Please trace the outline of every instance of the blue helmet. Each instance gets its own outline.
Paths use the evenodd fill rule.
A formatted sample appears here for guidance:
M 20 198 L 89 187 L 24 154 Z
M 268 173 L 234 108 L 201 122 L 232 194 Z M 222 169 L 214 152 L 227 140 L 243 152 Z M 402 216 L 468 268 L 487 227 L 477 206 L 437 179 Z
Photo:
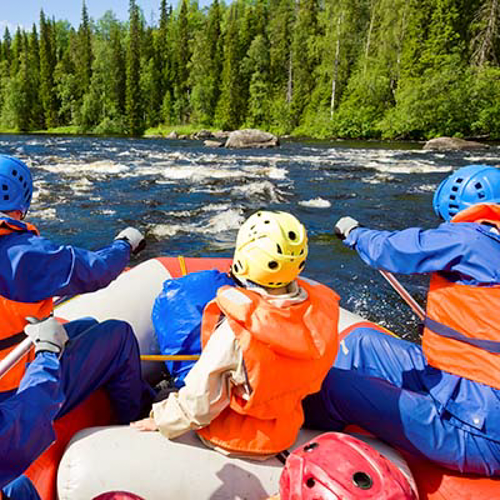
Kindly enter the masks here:
M 16 158 L 5 155 L 0 155 L 0 211 L 5 211 L 20 210 L 25 215 L 29 208 L 31 201 L 33 190 L 33 185 L 30 171 L 26 164 Z
M 433 207 L 436 214 L 441 218 L 447 221 L 451 220 L 457 213 L 477 203 L 500 203 L 500 169 L 491 166 L 483 165 L 471 165 L 460 168 L 441 182 L 436 191 L 433 198 Z

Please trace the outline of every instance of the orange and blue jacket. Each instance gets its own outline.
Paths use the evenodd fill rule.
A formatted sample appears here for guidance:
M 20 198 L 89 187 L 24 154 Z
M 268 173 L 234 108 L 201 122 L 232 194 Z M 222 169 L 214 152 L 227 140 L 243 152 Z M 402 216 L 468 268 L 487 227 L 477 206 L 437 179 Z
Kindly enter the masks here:
M 498 369 L 500 350 L 500 324 L 496 313 L 500 307 L 500 205 L 478 204 L 460 212 L 449 222 L 444 223 L 435 229 L 423 230 L 417 227 L 393 232 L 357 228 L 345 239 L 345 244 L 355 248 L 363 260 L 373 267 L 402 274 L 431 273 L 422 347 L 430 366 L 500 390 L 500 373 Z
M 39 236 L 38 230 L 32 225 L 0 214 L 0 360 L 6 357 L 26 336 L 23 331 L 27 316 L 43 318 L 49 315 L 53 310 L 52 297 L 71 295 L 93 291 L 105 286 L 118 276 L 128 263 L 130 255 L 130 246 L 125 240 L 116 240 L 113 244 L 98 251 L 94 252 L 71 246 L 58 245 L 45 238 Z M 32 350 L 0 380 L 0 392 L 11 391 L 17 388 L 25 370 L 25 366 L 33 357 Z
M 307 292 L 308 298 L 302 302 L 284 307 L 277 307 L 254 291 L 226 286 L 219 289 L 216 299 L 208 304 L 204 312 L 202 326 L 202 345 L 204 346 L 217 327 L 222 316 L 226 318 L 242 350 L 250 396 L 245 399 L 232 390 L 230 405 L 207 426 L 197 431 L 203 438 L 224 449 L 243 454 L 269 455 L 280 452 L 293 444 L 304 419 L 301 401 L 306 395 L 319 391 L 323 380 L 333 363 L 338 347 L 338 332 L 339 296 L 328 287 L 308 280 L 298 280 L 301 287 Z

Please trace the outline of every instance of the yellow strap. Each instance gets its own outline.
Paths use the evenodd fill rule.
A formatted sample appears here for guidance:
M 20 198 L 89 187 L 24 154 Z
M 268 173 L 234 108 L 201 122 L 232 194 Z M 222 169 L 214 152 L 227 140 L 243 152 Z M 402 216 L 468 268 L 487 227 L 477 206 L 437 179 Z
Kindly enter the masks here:
M 198 355 L 141 355 L 140 358 L 143 361 L 182 361 L 193 360 L 197 360 L 201 357 Z
M 186 276 L 188 274 L 187 271 L 185 259 L 183 256 L 178 256 L 178 259 L 182 276 Z

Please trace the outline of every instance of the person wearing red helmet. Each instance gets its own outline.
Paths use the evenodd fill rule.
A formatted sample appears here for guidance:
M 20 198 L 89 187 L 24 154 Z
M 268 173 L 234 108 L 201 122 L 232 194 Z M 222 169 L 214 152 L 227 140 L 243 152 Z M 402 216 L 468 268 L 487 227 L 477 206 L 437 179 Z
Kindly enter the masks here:
M 22 473 L 55 439 L 53 422 L 73 408 L 100 386 L 106 389 L 121 421 L 126 423 L 140 416 L 143 404 L 151 404 L 153 390 L 142 380 L 138 345 L 130 325 L 126 322 L 113 320 L 100 323 L 90 318 L 70 322 L 62 326 L 53 317 L 53 296 L 70 296 L 99 289 L 107 285 L 121 273 L 129 261 L 131 254 L 141 249 L 145 238 L 136 229 L 128 228 L 119 233 L 111 245 L 94 252 L 71 246 L 56 244 L 40 236 L 38 229 L 24 220 L 31 203 L 33 184 L 30 170 L 24 162 L 11 156 L 0 155 L 0 324 L 0 361 L 29 335 L 35 346 L 9 371 L 0 378 L 0 489 L 7 498 L 38 498 L 33 486 Z
M 321 391 L 304 402 L 307 424 L 327 430 L 339 430 L 347 424 L 357 424 L 393 445 L 454 470 L 490 476 L 500 476 L 500 374 L 498 367 L 500 352 L 500 328 L 497 315 L 500 304 L 500 171 L 494 167 L 474 165 L 461 168 L 442 181 L 434 196 L 433 204 L 436 212 L 445 222 L 435 229 L 423 230 L 416 227 L 393 232 L 365 229 L 353 218 L 345 217 L 336 222 L 335 231 L 348 247 L 354 248 L 365 262 L 375 268 L 391 272 L 407 274 L 427 273 L 431 275 L 423 333 L 422 347 L 381 333 L 370 328 L 360 328 L 350 334 L 323 384 Z

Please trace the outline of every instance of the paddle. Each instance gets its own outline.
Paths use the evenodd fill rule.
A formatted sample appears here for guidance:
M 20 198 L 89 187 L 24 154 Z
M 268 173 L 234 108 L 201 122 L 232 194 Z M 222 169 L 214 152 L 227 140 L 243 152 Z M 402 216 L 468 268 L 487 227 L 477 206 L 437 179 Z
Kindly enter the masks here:
M 200 355 L 169 355 L 153 354 L 148 355 L 141 355 L 140 358 L 143 361 L 179 361 L 198 360 L 200 357 Z
M 403 299 L 410 307 L 415 314 L 416 314 L 422 322 L 425 318 L 425 312 L 423 309 L 392 273 L 384 270 L 378 270 L 381 274 L 389 283 L 393 288 Z

